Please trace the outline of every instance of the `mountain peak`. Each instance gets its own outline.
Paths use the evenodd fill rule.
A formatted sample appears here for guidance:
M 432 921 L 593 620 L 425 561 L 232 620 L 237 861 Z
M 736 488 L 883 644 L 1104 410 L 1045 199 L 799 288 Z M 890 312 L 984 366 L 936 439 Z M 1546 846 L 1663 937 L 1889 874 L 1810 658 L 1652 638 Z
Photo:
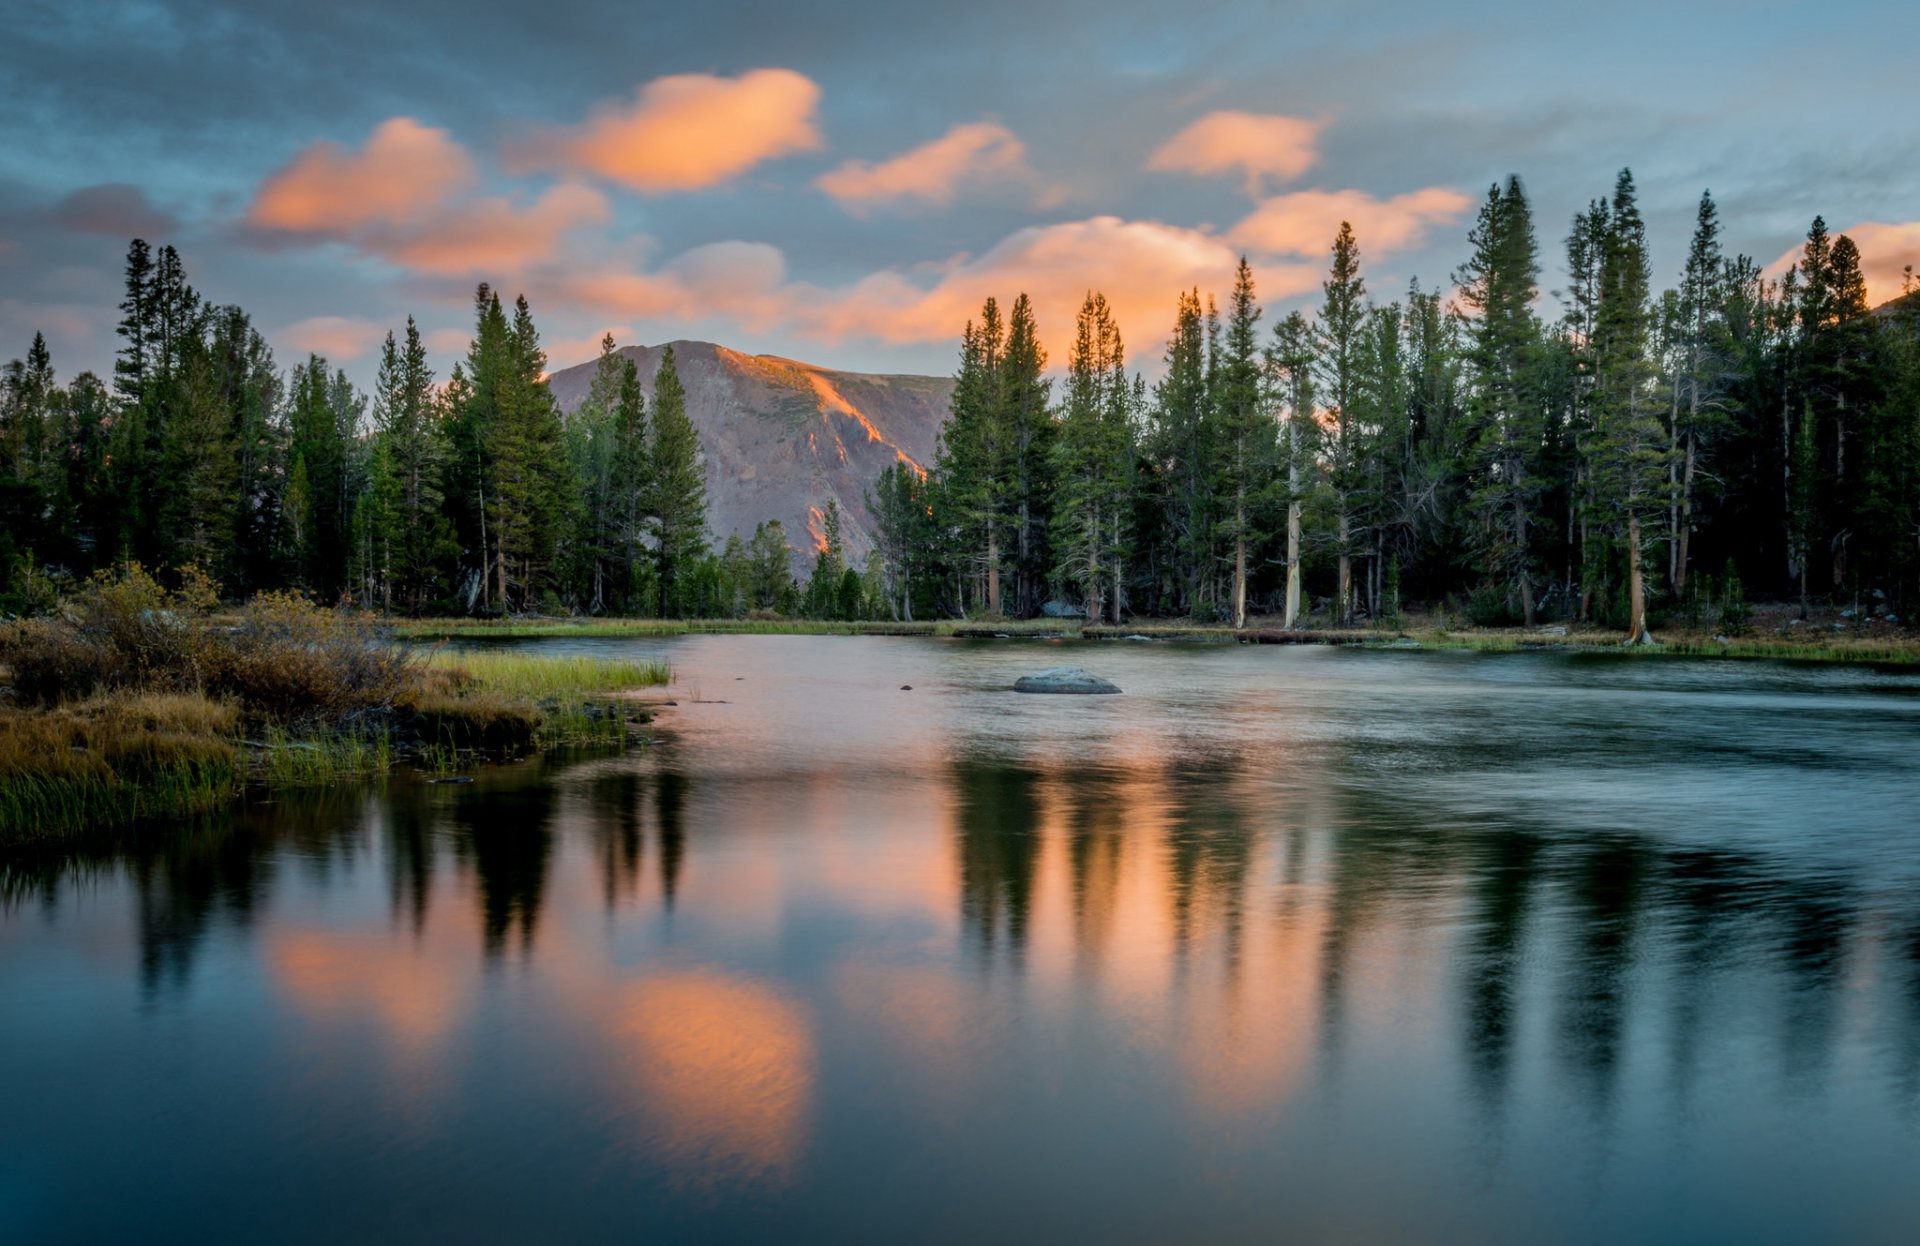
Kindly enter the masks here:
M 661 355 L 671 345 L 705 461 L 711 531 L 717 545 L 735 531 L 748 538 L 758 523 L 777 518 L 785 527 L 799 573 L 810 567 L 820 535 L 820 518 L 831 500 L 840 507 L 848 559 L 857 565 L 873 546 L 874 535 L 864 498 L 883 469 L 902 461 L 924 474 L 948 411 L 953 382 L 951 377 L 846 372 L 776 355 L 749 355 L 709 341 L 679 340 L 664 344 L 622 346 L 618 352 L 634 360 L 649 405 Z M 551 373 L 549 387 L 564 413 L 577 410 L 589 391 L 597 363 L 591 361 Z

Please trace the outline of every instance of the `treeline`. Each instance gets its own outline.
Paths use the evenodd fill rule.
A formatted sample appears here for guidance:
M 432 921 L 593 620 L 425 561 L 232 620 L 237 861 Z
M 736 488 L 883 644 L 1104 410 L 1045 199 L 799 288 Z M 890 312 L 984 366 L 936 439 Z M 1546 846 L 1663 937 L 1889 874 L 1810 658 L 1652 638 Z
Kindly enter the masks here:
M 1542 259 L 1532 209 L 1518 178 L 1490 188 L 1451 284 L 1380 302 L 1368 295 L 1358 238 L 1342 225 L 1317 307 L 1266 324 L 1245 262 L 1223 308 L 1197 290 L 1179 295 L 1158 383 L 1127 373 L 1120 327 L 1097 292 L 1082 305 L 1063 378 L 1051 379 L 1030 300 L 988 301 L 964 333 L 951 411 L 932 472 L 896 464 L 869 493 L 878 547 L 863 567 L 849 566 L 831 505 L 809 579 L 795 583 L 788 535 L 776 520 L 712 546 L 700 453 L 670 349 L 645 399 L 634 364 L 607 340 L 582 408 L 563 418 L 545 382 L 545 358 L 528 304 L 479 286 L 470 350 L 440 383 L 411 321 L 387 339 L 371 395 L 316 355 L 283 371 L 243 310 L 202 300 L 172 248 L 129 247 L 119 355 L 110 382 L 84 372 L 61 387 L 42 338 L 0 375 L 0 611 L 34 609 L 62 584 L 121 562 L 202 569 L 235 598 L 281 587 L 409 614 L 521 612 L 736 617 L 759 611 L 830 618 L 1067 614 L 1352 624 L 1395 617 L 1405 603 L 1449 604 L 1482 625 L 1576 618 L 1645 635 L 1649 620 L 1755 594 L 1904 617 L 1920 587 L 1920 292 L 1870 309 L 1858 249 L 1815 219 L 1799 261 L 1775 280 L 1746 256 L 1725 256 L 1714 201 L 1703 195 L 1688 254 L 1671 288 L 1656 291 L 1633 178 L 1623 170 L 1611 192 L 1576 215 L 1564 242 L 1558 318 L 1543 316 Z
M 1518 178 L 1491 187 L 1468 239 L 1471 253 L 1445 290 L 1412 285 L 1397 301 L 1370 298 L 1354 231 L 1341 226 L 1315 313 L 1291 312 L 1262 333 L 1253 275 L 1244 261 L 1223 310 L 1195 291 L 1180 295 L 1158 385 L 1126 376 L 1119 326 L 1098 293 L 1086 298 L 1059 391 L 1049 383 L 1029 300 L 1019 297 L 1006 317 L 990 298 L 963 337 L 953 407 L 933 474 L 890 468 L 872 498 L 894 611 L 1186 616 L 1243 624 L 1251 612 L 1345 624 L 1396 616 L 1404 602 L 1453 603 L 1482 625 L 1578 618 L 1645 636 L 1650 616 L 1761 594 L 1853 604 L 1880 616 L 1904 614 L 1920 579 L 1920 293 L 1870 310 L 1857 247 L 1815 219 L 1800 260 L 1776 281 L 1745 256 L 1724 255 L 1716 205 L 1703 195 L 1686 260 L 1673 287 L 1656 292 L 1633 177 L 1623 170 L 1610 194 L 1576 215 L 1565 243 L 1561 317 L 1542 316 L 1540 252 L 1533 212 Z
M 777 520 L 711 548 L 701 454 L 670 348 L 660 361 L 649 405 L 634 363 L 605 340 L 589 396 L 578 411 L 564 418 L 546 385 L 546 360 L 526 299 L 505 306 L 496 290 L 478 287 L 471 347 L 443 384 L 436 381 L 414 320 L 386 338 L 371 395 L 315 354 L 283 372 L 244 309 L 208 303 L 189 284 L 177 251 L 135 240 L 128 252 L 118 355 L 110 382 L 86 372 L 59 386 L 42 336 L 0 376 L 0 611 L 34 610 L 91 572 L 128 562 L 204 571 L 235 599 L 280 587 L 400 613 L 577 612 L 712 617 L 763 610 L 853 618 L 872 613 L 876 578 L 846 567 L 835 511 L 811 581 L 795 584 L 787 535 Z

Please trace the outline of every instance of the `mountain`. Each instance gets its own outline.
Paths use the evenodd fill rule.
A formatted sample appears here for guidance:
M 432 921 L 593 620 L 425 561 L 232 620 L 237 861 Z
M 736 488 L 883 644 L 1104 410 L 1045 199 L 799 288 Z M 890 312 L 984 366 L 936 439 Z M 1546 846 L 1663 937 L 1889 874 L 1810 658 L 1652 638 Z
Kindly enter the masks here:
M 829 499 L 838 500 L 848 561 L 858 566 L 873 546 L 873 531 L 863 498 L 886 466 L 903 461 L 921 468 L 931 462 L 939 429 L 947 415 L 953 382 L 950 377 L 866 374 L 838 371 L 775 356 L 749 356 L 706 341 L 671 342 L 687 399 L 687 408 L 705 456 L 711 529 L 718 546 L 735 530 L 745 539 L 762 520 L 781 519 L 795 550 L 795 571 L 804 577 L 823 538 L 822 518 Z M 588 394 L 597 363 L 590 362 L 552 372 L 549 387 L 563 412 L 574 412 Z M 664 346 L 627 346 L 619 351 L 635 361 L 651 412 L 654 380 Z

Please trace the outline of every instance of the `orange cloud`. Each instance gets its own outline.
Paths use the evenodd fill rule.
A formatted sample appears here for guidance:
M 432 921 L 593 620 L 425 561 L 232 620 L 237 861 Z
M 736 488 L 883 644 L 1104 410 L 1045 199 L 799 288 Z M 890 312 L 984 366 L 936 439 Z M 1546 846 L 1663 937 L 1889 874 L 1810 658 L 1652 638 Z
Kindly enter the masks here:
M 1148 170 L 1213 175 L 1237 170 L 1245 174 L 1247 194 L 1258 199 L 1264 180 L 1290 181 L 1318 163 L 1317 139 L 1325 121 L 1233 111 L 1218 111 L 1207 114 L 1181 130 L 1153 153 L 1146 165 Z
M 1862 268 L 1867 282 L 1869 303 L 1876 306 L 1899 296 L 1904 292 L 1905 270 L 1909 265 L 1920 273 L 1920 222 L 1888 223 L 1868 221 L 1834 233 L 1836 237 L 1843 234 L 1853 241 L 1861 253 Z M 1777 276 L 1802 258 L 1803 248 L 1797 244 L 1768 266 L 1766 273 Z
M 1023 143 L 1007 128 L 989 121 L 956 125 L 940 138 L 876 164 L 851 159 L 816 179 L 814 185 L 842 203 L 856 208 L 877 203 L 915 199 L 942 205 L 951 202 L 962 179 L 1011 177 L 1028 173 Z
M 408 117 L 396 117 L 381 123 L 357 153 L 328 140 L 314 143 L 263 184 L 248 211 L 246 222 L 259 230 L 337 236 L 371 225 L 415 226 L 450 197 L 472 185 L 476 177 L 470 156 L 442 129 L 426 126 Z
M 699 189 L 728 181 L 757 164 L 782 155 L 819 148 L 822 142 L 813 118 L 821 89 L 805 76 L 786 69 L 755 69 L 733 79 L 698 73 L 663 77 L 643 85 L 632 105 L 604 105 L 580 126 L 557 129 L 518 145 L 509 153 L 510 164 L 522 170 L 553 169 L 592 174 L 648 194 Z
M 1363 251 L 1378 254 L 1420 245 L 1430 226 L 1460 218 L 1473 204 L 1467 196 L 1445 188 L 1427 188 L 1382 200 L 1359 190 L 1293 192 L 1268 199 L 1229 232 L 1228 239 L 1252 252 L 1269 255 L 1324 257 L 1343 221 L 1350 222 Z
M 476 178 L 472 158 L 444 132 L 401 116 L 381 123 L 358 153 L 326 141 L 308 148 L 261 187 L 244 221 L 258 233 L 282 235 L 313 242 L 341 242 L 367 254 L 421 273 L 442 276 L 513 273 L 554 256 L 564 236 L 578 227 L 603 223 L 611 217 L 606 197 L 588 186 L 571 183 L 554 186 L 524 208 L 501 196 L 466 197 Z
M 362 356 L 382 341 L 387 331 L 387 327 L 367 321 L 335 316 L 315 316 L 286 326 L 277 335 L 281 341 L 300 352 L 319 354 L 337 360 L 349 360 Z
M 488 197 L 445 207 L 415 228 L 366 230 L 352 239 L 364 250 L 417 271 L 437 275 L 511 272 L 552 257 L 565 235 L 582 226 L 604 223 L 610 218 L 609 204 L 598 191 L 573 183 L 553 187 L 523 210 L 502 197 Z
M 1179 291 L 1196 287 L 1224 296 L 1231 286 L 1240 252 L 1216 235 L 1157 222 L 1101 216 L 1019 230 L 980 256 L 944 264 L 932 285 L 899 270 L 876 273 L 848 286 L 830 288 L 786 281 L 784 256 L 768 245 L 732 241 L 699 248 L 652 272 L 599 271 L 562 278 L 555 295 L 590 305 L 608 314 L 642 317 L 723 316 L 751 328 L 780 324 L 829 342 L 858 337 L 899 344 L 953 339 L 990 294 L 1006 305 L 1019 291 L 1029 293 L 1053 364 L 1064 364 L 1076 313 L 1089 289 L 1104 292 L 1137 356 L 1157 356 Z M 1255 266 L 1263 300 L 1311 291 L 1320 279 L 1320 264 Z

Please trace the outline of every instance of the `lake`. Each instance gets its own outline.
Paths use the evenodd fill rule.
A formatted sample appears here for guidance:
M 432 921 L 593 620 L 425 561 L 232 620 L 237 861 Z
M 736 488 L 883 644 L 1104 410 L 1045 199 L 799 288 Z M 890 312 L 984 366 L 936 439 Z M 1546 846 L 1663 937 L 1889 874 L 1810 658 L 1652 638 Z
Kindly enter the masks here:
M 695 636 L 541 643 L 558 650 L 668 658 L 677 675 L 652 748 L 486 769 L 465 787 L 397 776 L 378 788 L 289 797 L 135 847 L 0 862 L 0 1242 L 344 1241 L 1903 1242 L 1920 1236 L 1920 676 L 1859 668 L 1584 655 L 1397 652 L 1165 643 Z M 1067 661 L 1118 682 L 1119 697 L 1026 697 L 1007 690 L 1016 675 Z

